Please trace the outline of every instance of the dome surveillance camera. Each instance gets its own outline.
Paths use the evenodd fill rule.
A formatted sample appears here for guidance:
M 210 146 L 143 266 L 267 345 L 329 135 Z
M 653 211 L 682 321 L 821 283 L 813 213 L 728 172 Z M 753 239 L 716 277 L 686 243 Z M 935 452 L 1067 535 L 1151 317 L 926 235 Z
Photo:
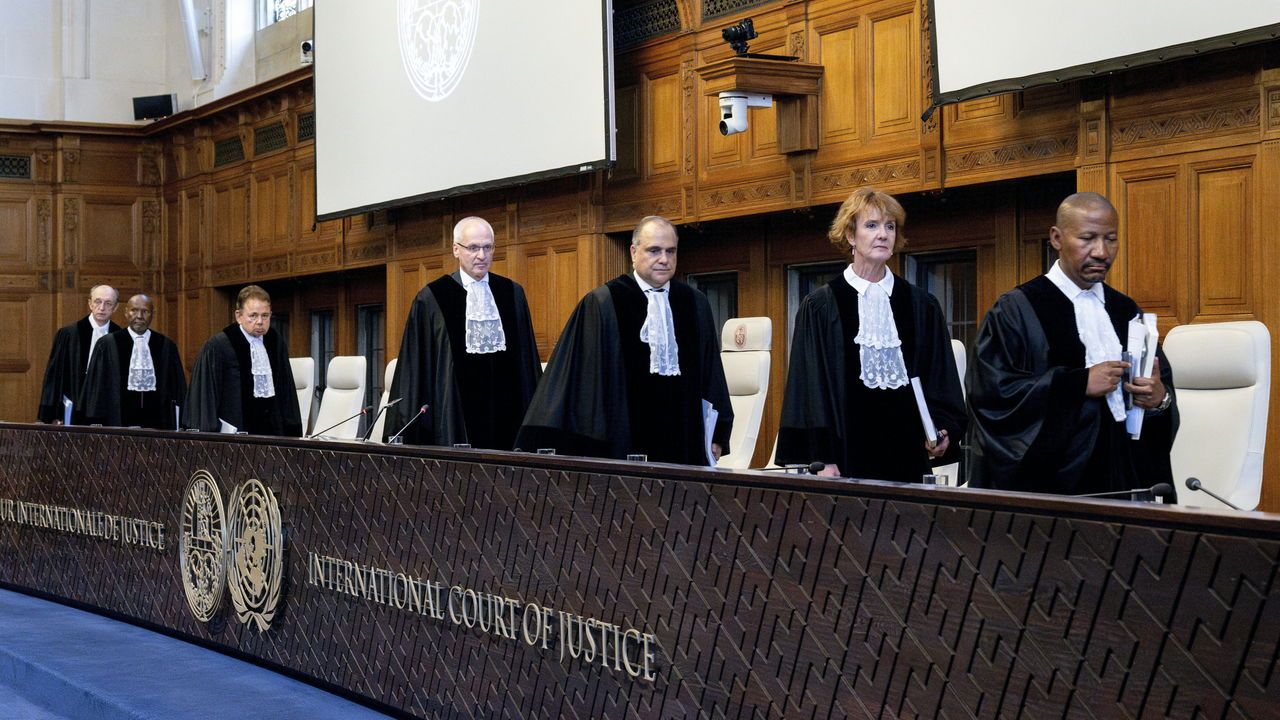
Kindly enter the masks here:
M 772 99 L 771 95 L 738 91 L 719 92 L 719 104 L 721 115 L 719 129 L 722 135 L 728 136 L 744 132 L 748 126 L 748 108 L 753 107 L 767 108 L 772 106 Z
M 307 64 L 314 62 L 314 41 L 310 39 L 307 39 L 300 42 L 300 63 Z

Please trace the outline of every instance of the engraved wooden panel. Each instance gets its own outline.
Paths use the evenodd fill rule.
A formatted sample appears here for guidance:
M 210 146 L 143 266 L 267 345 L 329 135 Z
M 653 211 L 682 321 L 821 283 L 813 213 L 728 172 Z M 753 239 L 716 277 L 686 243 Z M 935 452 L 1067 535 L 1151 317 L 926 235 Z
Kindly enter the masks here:
M 25 298 L 20 300 L 4 299 L 0 301 L 0 334 L 6 338 L 4 343 L 0 343 L 0 372 L 9 373 L 24 373 L 34 367 L 43 372 L 43 358 L 33 358 L 33 330 L 30 319 L 30 300 Z M 12 412 L 6 412 L 5 417 L 12 417 Z
M 648 143 L 645 172 L 647 178 L 678 173 L 681 143 L 681 90 L 679 74 L 654 78 L 647 78 L 644 84 L 647 101 L 645 109 L 645 138 Z
M 915 29 L 914 16 L 909 12 L 893 16 L 873 18 L 871 22 L 872 69 L 872 134 L 879 136 L 914 130 L 919 117 L 918 58 L 915 41 L 918 34 Z
M 237 182 L 220 186 L 215 186 L 212 195 L 213 203 L 212 250 L 215 261 L 244 260 L 248 245 L 248 235 L 249 187 L 247 183 Z
M 0 193 L 0 265 L 8 267 L 25 267 L 31 260 L 32 239 L 31 226 L 31 208 L 36 202 L 26 194 L 10 193 Z
M 994 117 L 1000 117 L 1005 115 L 1011 95 L 1003 94 L 961 102 L 955 105 L 955 123 L 959 124 Z
M 1257 268 L 1256 255 L 1255 204 L 1253 187 L 1254 169 L 1251 159 L 1227 164 L 1191 165 L 1192 185 L 1195 196 L 1194 244 L 1198 271 L 1198 285 L 1196 317 L 1227 315 L 1253 317 L 1254 273 Z
M 862 100 L 865 77 L 859 62 L 861 49 L 858 42 L 859 27 L 857 25 L 819 34 L 816 44 L 817 59 L 824 67 L 824 71 L 820 99 L 820 125 L 822 144 L 853 141 L 859 138 L 859 122 L 864 105 Z
M 181 267 L 181 247 L 182 235 L 181 210 L 180 197 L 170 197 L 165 199 L 165 234 L 163 243 L 164 249 L 161 259 L 164 267 L 170 270 L 175 270 Z
M 522 249 L 521 271 L 517 279 L 525 288 L 536 342 L 543 357 L 548 357 L 553 344 L 558 337 L 558 332 L 551 328 L 552 305 L 555 286 L 554 258 L 547 247 L 528 247 Z
M 641 129 L 640 114 L 642 105 L 640 99 L 639 87 L 634 85 L 617 88 L 615 95 L 616 153 L 616 164 L 613 171 L 613 179 L 617 181 L 636 177 L 639 173 L 639 163 L 641 140 Z
M 84 265 L 103 264 L 134 264 L 138 230 L 135 226 L 134 202 L 132 198 L 97 196 L 85 196 L 84 201 L 84 228 L 81 247 Z
M 1182 242 L 1184 213 L 1180 201 L 1182 176 L 1176 167 L 1167 166 L 1119 174 L 1121 201 L 1120 253 L 1123 257 L 1125 290 L 1146 312 L 1154 312 L 1163 317 L 1178 318 L 1183 305 L 1186 265 Z
M 95 184 L 111 186 L 136 186 L 139 181 L 139 156 L 138 147 L 119 143 L 91 143 L 86 141 L 81 144 L 78 182 L 85 184 Z
M 314 159 L 298 163 L 298 203 L 299 207 L 297 217 L 299 230 L 298 235 L 299 240 L 304 242 L 316 239 L 318 232 L 316 220 L 315 197 L 315 177 L 316 173 Z
M 256 173 L 253 179 L 252 190 L 253 223 L 252 240 L 255 248 L 276 247 L 285 246 L 290 242 L 293 213 L 290 169 L 286 167 Z
M 180 202 L 182 210 L 182 231 L 183 245 L 182 250 L 185 261 L 184 265 L 190 268 L 194 266 L 193 260 L 198 261 L 202 253 L 201 233 L 204 224 L 203 217 L 203 209 L 200 190 L 194 189 L 182 192 Z M 244 228 L 246 224 L 242 219 L 240 227 Z

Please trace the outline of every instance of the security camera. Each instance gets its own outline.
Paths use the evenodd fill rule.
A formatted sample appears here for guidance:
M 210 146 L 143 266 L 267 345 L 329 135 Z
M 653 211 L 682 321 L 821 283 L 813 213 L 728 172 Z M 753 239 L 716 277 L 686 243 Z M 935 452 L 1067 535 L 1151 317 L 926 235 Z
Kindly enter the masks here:
M 719 92 L 719 105 L 721 113 L 719 128 L 722 135 L 728 136 L 744 132 L 748 126 L 748 108 L 754 107 L 767 108 L 772 106 L 772 99 L 771 95 L 738 91 Z
M 301 41 L 300 46 L 300 62 L 303 64 L 309 64 L 314 62 L 314 41 L 310 39 Z

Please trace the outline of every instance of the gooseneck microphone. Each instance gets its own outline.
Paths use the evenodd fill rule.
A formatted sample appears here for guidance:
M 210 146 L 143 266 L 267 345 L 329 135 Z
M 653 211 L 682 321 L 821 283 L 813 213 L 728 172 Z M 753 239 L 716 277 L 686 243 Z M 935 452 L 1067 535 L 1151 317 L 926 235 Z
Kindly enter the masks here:
M 1174 488 L 1168 483 L 1158 483 L 1150 487 L 1130 489 L 1097 493 L 1082 494 L 1071 496 L 1078 498 L 1095 498 L 1118 497 L 1142 493 L 1150 493 L 1154 498 L 1165 499 L 1172 499 L 1174 496 Z
M 389 402 L 381 407 L 369 424 L 369 428 L 362 440 L 363 441 L 368 441 L 376 427 L 378 420 L 386 410 L 400 402 L 404 398 L 402 397 Z
M 358 412 L 353 415 L 338 422 L 326 428 L 322 431 L 311 434 L 307 439 L 313 439 L 322 436 L 329 431 L 349 421 L 365 415 L 372 410 L 372 406 L 365 406 Z
M 769 472 L 783 472 L 799 470 L 807 471 L 808 474 L 817 475 L 826 468 L 825 462 L 815 461 L 808 464 L 795 464 L 781 465 L 777 467 L 773 467 L 759 468 L 759 470 Z
M 396 433 L 388 439 L 387 443 L 392 443 L 398 438 L 420 417 L 428 411 L 428 404 L 423 404 L 416 415 L 412 418 Z
M 1222 503 L 1231 508 L 1238 511 L 1244 511 L 1244 509 L 1234 504 L 1205 487 L 1199 479 L 1194 477 L 1188 477 L 1185 483 L 1187 488 L 1193 491 L 1200 491 L 1205 493 Z

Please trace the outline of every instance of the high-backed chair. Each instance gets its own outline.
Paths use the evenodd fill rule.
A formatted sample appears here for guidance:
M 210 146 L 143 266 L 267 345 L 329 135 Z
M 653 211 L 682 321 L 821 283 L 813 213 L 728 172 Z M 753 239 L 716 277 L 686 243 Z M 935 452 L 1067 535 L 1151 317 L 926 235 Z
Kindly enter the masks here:
M 721 357 L 729 390 L 734 419 L 728 454 L 719 460 L 717 467 L 738 469 L 749 467 L 756 446 L 769 380 L 772 326 L 770 318 L 763 317 L 729 319 L 723 328 L 721 342 Z
M 378 407 L 378 415 L 369 437 L 371 441 L 382 443 L 387 413 L 383 411 L 390 399 L 390 391 L 398 358 L 392 358 L 388 363 L 384 373 L 383 391 L 381 395 Z
M 290 357 L 290 363 L 297 395 L 303 434 L 305 435 L 310 431 L 308 427 L 314 395 L 315 369 L 314 359 L 310 357 Z
M 952 339 L 951 344 L 954 357 L 961 384 L 962 398 L 965 394 L 964 381 L 967 363 L 966 350 L 962 341 Z M 951 482 L 958 485 L 962 483 L 960 462 L 936 467 L 933 471 L 935 474 L 946 475 L 950 478 Z M 959 437 L 951 437 L 951 443 L 957 444 L 964 439 Z
M 322 432 L 324 437 L 339 439 L 355 439 L 359 432 L 360 418 L 356 417 L 335 427 L 330 427 L 343 419 L 358 413 L 363 405 L 365 390 L 366 359 L 362 356 L 336 356 L 330 361 L 326 375 L 327 386 L 322 396 L 318 414 L 313 425 L 313 430 Z
M 1266 326 L 1256 320 L 1179 326 L 1170 331 L 1163 346 L 1172 369 L 1181 423 L 1171 452 L 1172 471 L 1182 505 L 1221 509 L 1225 507 L 1205 493 L 1191 491 L 1183 486 L 1187 477 L 1197 477 L 1207 488 L 1246 510 L 1257 508 L 1261 488 L 1270 385 L 1270 338 Z

